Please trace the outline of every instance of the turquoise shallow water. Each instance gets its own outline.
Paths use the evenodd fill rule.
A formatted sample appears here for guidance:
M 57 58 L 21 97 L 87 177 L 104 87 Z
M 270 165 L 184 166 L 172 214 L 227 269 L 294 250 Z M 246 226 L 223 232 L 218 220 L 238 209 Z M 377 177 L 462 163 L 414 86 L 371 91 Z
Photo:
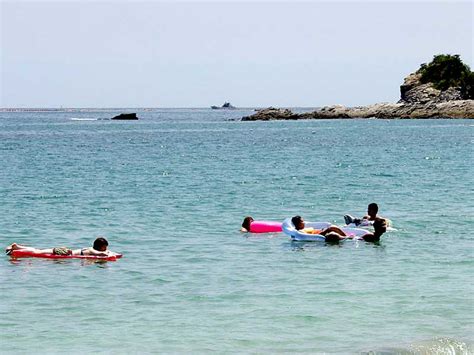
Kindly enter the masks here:
M 335 120 L 272 122 L 245 122 L 231 121 L 252 111 L 181 110 L 139 111 L 140 122 L 119 122 L 95 119 L 111 117 L 119 112 L 0 113 L 0 239 L 3 247 L 15 241 L 38 247 L 66 246 L 87 247 L 97 235 L 107 236 L 112 250 L 125 253 L 121 261 L 98 264 L 74 260 L 58 261 L 31 259 L 12 261 L 6 256 L 0 262 L 0 353 L 115 352 L 119 353 L 248 352 L 335 352 L 342 353 L 375 352 L 398 353 L 415 349 L 473 351 L 474 298 L 473 275 L 472 200 L 473 122 L 468 120 Z M 391 219 L 397 231 L 385 234 L 379 246 L 356 241 L 334 246 L 317 243 L 293 243 L 284 234 L 244 235 L 238 231 L 244 215 L 277 221 L 298 214 L 311 221 L 329 221 L 342 225 L 345 212 L 361 216 L 370 202 L 378 202 L 381 214 Z

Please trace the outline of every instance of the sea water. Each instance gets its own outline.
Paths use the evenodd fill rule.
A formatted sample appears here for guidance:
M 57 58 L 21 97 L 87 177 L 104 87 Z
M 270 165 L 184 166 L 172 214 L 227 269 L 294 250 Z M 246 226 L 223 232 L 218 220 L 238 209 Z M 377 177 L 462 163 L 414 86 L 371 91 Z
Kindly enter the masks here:
M 283 352 L 314 353 L 408 353 L 413 352 L 472 353 L 474 316 L 472 204 L 473 121 L 467 120 L 327 120 L 244 122 L 237 120 L 252 110 L 164 110 L 138 110 L 139 121 L 112 121 L 107 119 L 127 110 L 64 112 L 0 112 L 0 240 L 2 247 L 14 242 L 42 248 L 58 246 L 88 247 L 97 236 L 106 236 L 111 250 L 125 254 L 118 262 L 96 263 L 78 260 L 11 259 L 5 255 L 0 262 L 0 353 L 279 353 Z M 309 221 L 326 221 L 342 225 L 344 214 L 363 215 L 371 201 L 380 204 L 380 214 L 391 219 L 396 230 L 385 234 L 379 244 L 347 241 L 339 245 L 293 242 L 283 234 L 250 235 L 238 232 L 244 216 L 279 221 L 298 214 Z

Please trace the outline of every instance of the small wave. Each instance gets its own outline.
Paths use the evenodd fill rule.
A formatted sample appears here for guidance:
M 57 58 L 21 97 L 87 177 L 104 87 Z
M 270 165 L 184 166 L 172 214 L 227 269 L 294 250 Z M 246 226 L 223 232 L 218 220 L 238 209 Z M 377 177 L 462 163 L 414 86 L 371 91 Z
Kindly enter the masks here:
M 371 173 L 372 176 L 385 177 L 395 177 L 395 175 L 387 173 L 384 173 L 379 172 L 375 173 Z
M 99 119 L 97 118 L 70 118 L 70 120 L 75 121 L 96 121 Z
M 442 159 L 438 156 L 425 156 L 424 159 L 427 160 L 437 160 Z
M 465 342 L 464 341 L 450 338 L 437 338 L 430 341 L 419 342 L 411 344 L 406 347 L 397 347 L 383 348 L 366 352 L 362 352 L 361 354 L 372 355 L 389 355 L 394 354 L 401 355 L 399 354 L 408 355 L 422 355 L 437 354 L 456 355 L 460 354 L 465 355 L 472 354 L 474 349 L 473 344 Z

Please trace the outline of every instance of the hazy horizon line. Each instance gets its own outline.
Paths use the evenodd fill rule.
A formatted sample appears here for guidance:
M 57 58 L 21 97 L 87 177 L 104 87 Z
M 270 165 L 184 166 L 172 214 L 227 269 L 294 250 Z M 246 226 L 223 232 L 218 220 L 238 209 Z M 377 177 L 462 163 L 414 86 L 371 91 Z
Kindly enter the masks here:
M 268 108 L 272 107 L 275 108 L 313 108 L 324 107 L 322 106 L 248 106 L 236 107 L 232 109 L 228 109 L 224 108 L 213 109 L 209 106 L 193 106 L 171 107 L 158 107 L 147 106 L 125 107 L 38 107 L 32 106 L 30 107 L 0 107 L 0 111 L 17 110 L 54 110 L 58 111 L 71 110 L 88 110 L 92 109 L 103 110 L 113 110 L 124 109 L 128 110 L 137 109 L 151 110 L 160 109 L 208 109 L 216 111 L 228 111 L 245 109 Z

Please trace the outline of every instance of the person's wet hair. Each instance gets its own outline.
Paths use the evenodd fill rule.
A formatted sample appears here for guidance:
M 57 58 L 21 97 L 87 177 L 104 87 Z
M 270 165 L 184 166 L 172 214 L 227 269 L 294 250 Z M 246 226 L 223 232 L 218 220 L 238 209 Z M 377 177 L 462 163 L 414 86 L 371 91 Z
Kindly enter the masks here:
M 93 249 L 94 249 L 98 251 L 103 251 L 100 249 L 106 249 L 108 245 L 108 241 L 104 238 L 102 237 L 100 237 L 96 239 L 93 244 Z
M 253 223 L 254 219 L 250 216 L 246 216 L 248 217 L 245 217 L 243 221 L 242 226 L 244 228 L 248 231 L 250 231 L 250 226 L 252 221 Z
M 376 212 L 377 214 L 378 210 L 378 205 L 375 203 L 370 203 L 368 206 L 368 210 L 372 210 Z
M 295 228 L 299 228 L 296 226 L 299 226 L 303 221 L 302 217 L 298 215 L 293 217 L 292 218 L 291 220 L 292 222 L 295 227 Z

